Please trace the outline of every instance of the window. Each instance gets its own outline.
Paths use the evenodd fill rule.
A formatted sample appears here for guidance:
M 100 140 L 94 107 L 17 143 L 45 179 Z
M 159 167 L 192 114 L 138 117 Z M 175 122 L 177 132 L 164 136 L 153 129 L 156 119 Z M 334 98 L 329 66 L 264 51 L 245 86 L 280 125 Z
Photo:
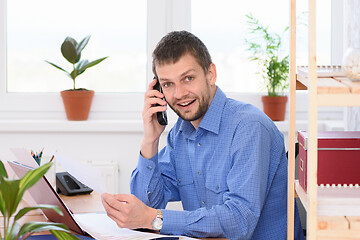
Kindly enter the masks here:
M 18 0 L 14 1 L 7 1 L 7 92 L 58 92 L 72 87 L 72 80 L 62 72 L 49 65 L 45 60 L 55 63 L 70 72 L 73 66 L 62 57 L 60 50 L 60 45 L 67 36 L 74 37 L 78 42 L 87 35 L 91 35 L 91 39 L 81 55 L 83 59 L 93 60 L 106 56 L 110 56 L 107 60 L 96 66 L 87 70 L 76 79 L 76 87 L 82 87 L 92 89 L 98 92 L 141 92 L 145 90 L 146 66 L 146 0 L 127 1 L 105 0 L 100 2 L 95 0 L 65 0 L 59 1 L 37 0 Z
M 192 30 L 208 47 L 218 71 L 218 84 L 225 92 L 254 92 L 265 91 L 259 87 L 263 81 L 261 77 L 256 74 L 258 67 L 256 63 L 248 60 L 249 54 L 246 50 L 247 48 L 244 38 L 249 38 L 248 28 L 245 15 L 250 13 L 259 20 L 262 25 L 269 26 L 270 32 L 282 33 L 285 28 L 289 25 L 289 0 L 278 0 L 274 5 L 274 1 L 262 0 L 247 1 L 229 0 L 225 2 L 214 0 L 197 0 L 192 2 Z M 331 1 L 325 0 L 320 0 L 316 2 L 321 6 L 321 11 L 317 11 L 318 30 L 317 35 L 319 44 L 318 45 L 318 64 L 323 65 L 330 64 L 330 26 L 331 21 L 330 12 Z M 297 45 L 299 49 L 298 54 L 302 52 L 306 54 L 298 56 L 297 61 L 298 65 L 307 64 L 307 27 L 299 24 L 298 31 Z M 285 56 L 289 51 L 289 30 L 283 36 L 283 49 Z M 308 9 L 307 1 L 298 1 L 297 12 L 300 14 Z M 301 19 L 301 22 L 307 22 L 307 19 Z
M 247 60 L 248 54 L 245 50 L 244 39 L 246 37 L 245 14 L 251 12 L 263 23 L 271 25 L 275 31 L 282 30 L 287 24 L 289 16 L 289 0 L 280 0 L 274 5 L 273 1 L 257 0 L 247 2 L 232 0 L 223 2 L 214 0 L 125 0 L 121 1 L 113 0 L 96 1 L 92 0 L 66 0 L 57 2 L 42 0 L 24 1 L 0 0 L 0 118 L 66 119 L 59 91 L 71 88 L 71 80 L 62 72 L 43 62 L 48 60 L 68 69 L 69 65 L 61 56 L 60 45 L 66 36 L 72 36 L 78 40 L 89 34 L 93 35 L 82 56 L 90 60 L 106 56 L 110 56 L 105 61 L 87 71 L 77 79 L 77 86 L 89 88 L 96 91 L 89 119 L 140 119 L 143 101 L 143 92 L 152 78 L 151 65 L 151 53 L 158 41 L 168 32 L 174 30 L 188 30 L 200 37 L 208 47 L 217 66 L 219 86 L 231 96 L 253 103 L 258 101 L 260 77 L 254 74 L 257 66 Z M 329 64 L 330 46 L 330 0 L 318 0 L 318 56 L 319 64 Z M 303 49 L 307 53 L 306 46 L 301 47 L 300 41 L 307 42 L 307 31 L 305 27 L 303 40 L 298 39 L 298 47 Z M 298 12 L 307 10 L 307 3 L 298 0 Z M 341 19 L 334 19 L 332 15 L 331 22 L 341 22 Z M 298 58 L 298 64 L 306 64 L 302 63 Z M 284 45 L 285 51 L 289 47 Z M 262 103 L 255 103 L 258 107 Z M 272 14 L 281 12 L 285 14 Z

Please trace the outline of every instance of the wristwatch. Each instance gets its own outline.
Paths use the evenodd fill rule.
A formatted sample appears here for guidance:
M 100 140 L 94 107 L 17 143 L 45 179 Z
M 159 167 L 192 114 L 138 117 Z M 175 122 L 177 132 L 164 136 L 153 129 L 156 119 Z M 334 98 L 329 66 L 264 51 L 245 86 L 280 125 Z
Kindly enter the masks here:
M 159 231 L 160 231 L 163 225 L 163 219 L 162 210 L 158 209 L 157 210 L 157 214 L 155 219 L 153 220 L 152 225 L 153 229 Z

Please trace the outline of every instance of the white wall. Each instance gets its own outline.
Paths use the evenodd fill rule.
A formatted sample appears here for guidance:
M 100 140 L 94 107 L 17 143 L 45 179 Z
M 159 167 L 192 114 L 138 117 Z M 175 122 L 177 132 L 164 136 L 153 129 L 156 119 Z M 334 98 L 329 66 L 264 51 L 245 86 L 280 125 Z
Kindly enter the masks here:
M 118 167 L 112 171 L 118 172 L 118 176 L 113 176 L 113 180 L 118 182 L 113 184 L 109 183 L 109 191 L 113 193 L 117 192 L 125 193 L 129 193 L 129 180 L 132 170 L 136 167 L 140 144 L 142 137 L 142 121 L 115 121 L 97 120 L 78 122 L 71 122 L 64 120 L 0 120 L 0 158 L 2 161 L 11 160 L 16 160 L 9 148 L 21 148 L 32 149 L 39 152 L 44 146 L 44 157 L 50 155 L 56 150 L 63 155 L 75 160 L 89 163 L 96 166 L 102 166 L 106 169 L 107 166 Z M 111 189 L 114 185 L 117 189 Z M 108 173 L 111 169 L 107 169 Z
M 11 160 L 16 160 L 9 148 L 19 147 L 38 151 L 44 147 L 44 157 L 48 156 L 56 150 L 63 155 L 75 160 L 86 162 L 100 168 L 100 170 L 105 171 L 107 175 L 107 184 L 109 192 L 114 193 L 129 193 L 129 181 L 131 173 L 136 166 L 142 137 L 142 120 L 91 120 L 78 122 L 63 120 L 10 120 L 4 119 L 0 121 L 0 158 L 2 161 Z M 319 130 L 343 130 L 342 120 L 319 120 Z M 276 122 L 276 124 L 285 137 L 285 145 L 288 146 L 288 121 L 283 122 Z M 299 120 L 297 123 L 297 129 L 307 130 L 307 120 Z M 166 142 L 166 135 L 174 122 L 173 120 L 163 134 L 160 143 L 161 148 Z

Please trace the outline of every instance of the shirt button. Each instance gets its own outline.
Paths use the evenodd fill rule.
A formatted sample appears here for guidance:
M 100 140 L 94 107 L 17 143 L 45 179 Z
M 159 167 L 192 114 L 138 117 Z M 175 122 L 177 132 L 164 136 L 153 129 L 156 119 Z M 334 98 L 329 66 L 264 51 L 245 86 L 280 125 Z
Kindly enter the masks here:
M 202 146 L 201 145 L 201 143 L 198 143 L 198 147 Z
M 181 183 L 181 179 L 179 177 L 178 182 Z
M 217 190 L 219 190 L 219 186 L 217 184 L 216 189 Z
M 150 166 L 146 167 L 150 170 L 152 170 L 152 166 Z
M 196 172 L 199 174 L 197 175 L 201 175 L 201 171 Z
M 203 199 L 202 204 L 205 205 L 205 201 Z
M 149 195 L 152 193 L 149 191 L 146 193 Z

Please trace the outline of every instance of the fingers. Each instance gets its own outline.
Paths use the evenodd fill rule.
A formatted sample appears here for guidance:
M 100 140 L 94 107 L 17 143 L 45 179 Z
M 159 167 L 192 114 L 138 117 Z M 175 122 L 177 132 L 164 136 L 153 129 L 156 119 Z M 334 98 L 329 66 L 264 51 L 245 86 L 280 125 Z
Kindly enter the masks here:
M 145 97 L 143 113 L 143 118 L 146 122 L 150 121 L 154 118 L 154 114 L 157 112 L 162 112 L 167 110 L 167 102 L 161 98 L 165 97 L 164 96 L 163 94 L 156 90 L 149 90 L 149 91 L 145 93 Z
M 114 195 L 106 194 L 102 194 L 102 201 L 107 214 L 111 219 L 115 221 L 118 226 L 122 228 L 133 228 L 146 227 L 151 228 L 151 223 L 156 214 L 155 210 L 148 207 L 137 198 L 133 195 L 127 194 L 120 194 Z M 153 213 L 148 218 L 149 212 L 149 211 L 153 210 Z
M 162 98 L 164 98 L 164 94 L 156 90 L 152 90 L 154 89 L 150 90 L 149 90 L 145 93 L 144 98 L 145 102 L 149 103 L 150 104 L 154 104 L 165 105 L 168 103 Z
M 157 104 L 163 106 L 167 104 L 168 103 L 164 100 L 163 99 L 164 95 L 158 91 L 156 90 L 151 90 L 150 92 L 146 92 L 145 95 L 145 102 L 146 106 L 153 106 Z
M 127 222 L 129 213 L 126 207 L 126 202 L 119 200 L 124 198 L 117 198 L 116 195 L 113 195 L 105 193 L 101 195 L 102 202 L 108 216 L 109 217 L 114 221 L 115 221 L 117 225 L 121 228 L 128 227 Z
M 149 85 L 148 86 L 148 92 L 149 90 L 153 90 L 153 89 L 155 85 L 158 80 L 154 77 L 152 81 L 152 83 L 151 81 Z
M 164 98 L 163 92 L 162 94 L 160 91 L 153 89 L 155 85 L 158 80 L 154 77 L 154 78 L 150 84 L 148 86 L 147 92 L 145 94 L 145 98 L 160 98 L 160 99 Z M 161 105 L 165 105 L 167 103 L 162 104 L 158 103 Z

